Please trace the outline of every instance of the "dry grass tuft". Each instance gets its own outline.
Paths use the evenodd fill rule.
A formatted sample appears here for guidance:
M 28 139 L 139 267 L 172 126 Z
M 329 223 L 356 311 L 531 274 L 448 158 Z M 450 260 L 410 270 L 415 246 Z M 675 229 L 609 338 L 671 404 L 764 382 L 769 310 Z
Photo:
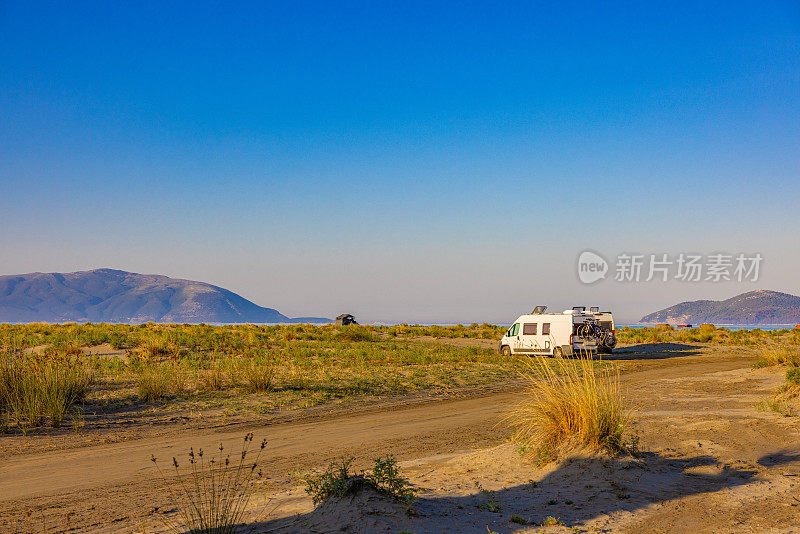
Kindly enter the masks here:
M 256 472 L 262 453 L 267 443 L 264 439 L 256 450 L 251 449 L 254 434 L 250 433 L 244 437 L 241 452 L 232 457 L 220 443 L 218 453 L 208 458 L 200 448 L 196 453 L 192 448 L 188 454 L 188 466 L 183 469 L 175 456 L 172 460 L 173 476 L 169 477 L 161 470 L 155 457 L 151 457 L 167 487 L 172 500 L 179 508 L 180 524 L 171 525 L 176 531 L 194 534 L 234 534 L 243 522 L 253 491 L 253 484 L 256 476 L 260 476 L 260 472 Z
M 578 450 L 590 452 L 606 452 L 614 454 L 631 450 L 624 442 L 624 434 L 629 422 L 629 415 L 625 407 L 620 387 L 618 369 L 608 366 L 597 367 L 592 357 L 584 356 L 574 359 L 559 358 L 555 359 L 538 356 L 532 361 L 530 371 L 526 376 L 530 383 L 527 392 L 527 399 L 512 411 L 508 419 L 515 428 L 515 439 L 526 449 L 531 449 L 542 462 L 550 461 L 565 453 Z

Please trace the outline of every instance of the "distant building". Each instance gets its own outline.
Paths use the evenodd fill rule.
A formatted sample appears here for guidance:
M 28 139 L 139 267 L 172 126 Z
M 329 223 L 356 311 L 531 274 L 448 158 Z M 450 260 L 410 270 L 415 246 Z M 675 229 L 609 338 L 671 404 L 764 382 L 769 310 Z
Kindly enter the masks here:
M 335 324 L 341 326 L 353 324 L 358 324 L 352 314 L 343 314 L 336 317 Z

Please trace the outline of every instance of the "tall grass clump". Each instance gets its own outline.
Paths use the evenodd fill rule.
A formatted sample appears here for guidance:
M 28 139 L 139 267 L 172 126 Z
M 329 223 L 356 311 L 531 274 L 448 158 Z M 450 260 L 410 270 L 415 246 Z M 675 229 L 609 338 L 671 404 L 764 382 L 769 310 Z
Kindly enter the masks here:
M 138 346 L 134 352 L 141 358 L 145 360 L 151 360 L 167 356 L 176 357 L 181 354 L 181 350 L 179 346 L 163 334 L 159 332 L 152 332 L 138 339 Z
M 252 450 L 253 433 L 249 433 L 244 438 L 241 451 L 231 459 L 231 455 L 225 452 L 224 446 L 220 444 L 218 453 L 208 458 L 200 448 L 196 453 L 192 447 L 188 454 L 188 466 L 183 468 L 174 456 L 172 460 L 173 476 L 168 477 L 160 468 L 154 455 L 151 458 L 167 488 L 172 500 L 178 506 L 181 525 L 173 525 L 179 531 L 194 534 L 234 534 L 238 526 L 244 522 L 246 510 L 253 492 L 253 482 L 261 455 L 266 445 L 265 439 L 256 450 Z
M 264 393 L 270 391 L 273 387 L 273 382 L 275 374 L 275 367 L 273 363 L 266 359 L 248 359 L 240 368 L 247 390 L 252 393 Z
M 224 387 L 225 371 L 226 371 L 224 363 L 219 359 L 215 359 L 211 364 L 207 370 L 200 372 L 199 377 L 199 381 L 204 391 L 221 391 Z
M 6 418 L 14 421 L 21 428 L 40 426 L 48 419 L 53 427 L 59 427 L 70 407 L 85 396 L 91 383 L 91 377 L 86 367 L 80 359 L 68 354 L 46 354 L 2 353 L 0 357 L 0 409 L 6 413 Z
M 625 407 L 620 385 L 618 369 L 606 366 L 597 367 L 592 357 L 584 356 L 574 359 L 559 358 L 555 359 L 537 356 L 525 377 L 529 382 L 525 401 L 514 408 L 509 417 L 509 421 L 515 429 L 515 439 L 522 444 L 523 448 L 532 450 L 542 462 L 557 458 L 561 454 L 576 450 L 616 454 L 630 449 L 624 443 L 624 434 L 629 422 L 629 414 Z
M 146 363 L 141 366 L 137 378 L 138 394 L 141 399 L 147 402 L 157 401 L 169 396 L 181 394 L 186 388 L 186 371 L 176 364 L 168 363 Z

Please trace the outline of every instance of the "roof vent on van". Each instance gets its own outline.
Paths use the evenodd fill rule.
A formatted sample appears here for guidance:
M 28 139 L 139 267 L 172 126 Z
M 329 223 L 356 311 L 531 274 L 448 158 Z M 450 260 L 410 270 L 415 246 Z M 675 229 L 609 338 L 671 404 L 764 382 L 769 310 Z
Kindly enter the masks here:
M 590 312 L 593 313 L 598 313 L 600 309 L 598 306 L 593 306 L 591 307 L 590 308 Z
M 547 308 L 547 306 L 545 305 L 538 305 L 540 306 L 535 306 L 535 307 L 531 313 L 532 314 L 534 315 L 539 314 L 543 314 Z
M 573 310 L 580 313 L 585 312 L 586 308 L 585 306 L 573 306 L 572 309 Z

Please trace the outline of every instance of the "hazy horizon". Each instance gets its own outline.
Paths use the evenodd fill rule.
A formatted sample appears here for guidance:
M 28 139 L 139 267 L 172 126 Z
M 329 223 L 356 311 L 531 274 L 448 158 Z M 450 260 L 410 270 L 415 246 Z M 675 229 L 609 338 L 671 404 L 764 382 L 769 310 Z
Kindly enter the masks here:
M 347 311 L 365 322 L 506 323 L 540 303 L 558 311 L 578 304 L 613 309 L 619 323 L 635 322 L 643 315 L 685 300 L 721 300 L 757 288 L 798 294 L 800 175 L 800 8 L 794 1 L 751 3 L 635 4 L 608 10 L 594 4 L 473 3 L 456 9 L 426 3 L 321 5 L 316 3 L 217 5 L 149 5 L 5 3 L 0 9 L 0 208 L 2 215 L 0 274 L 77 271 L 103 267 L 209 282 L 289 316 L 334 316 Z M 612 277 L 589 286 L 577 280 L 576 256 L 589 248 L 611 260 L 622 254 L 762 254 L 763 264 L 756 282 L 615 282 Z
M 434 321 L 414 319 L 413 315 L 400 319 L 383 319 L 371 320 L 360 314 L 356 317 L 364 324 L 399 324 L 403 323 L 414 324 L 466 324 L 487 322 L 500 325 L 509 324 L 520 315 L 531 312 L 529 308 L 544 303 L 536 303 L 524 308 L 520 308 L 507 318 L 504 317 L 500 320 L 489 320 L 484 317 L 476 317 L 472 319 L 456 321 L 450 320 L 438 320 Z M 612 310 L 615 314 L 615 319 L 618 324 L 635 324 L 642 316 L 684 301 L 674 301 L 657 308 L 639 313 L 635 316 L 629 316 L 616 310 Z M 547 304 L 550 313 L 559 312 L 569 309 L 574 305 L 584 305 L 588 307 L 600 304 L 596 302 L 554 305 Z M 300 312 L 292 314 L 287 314 L 290 318 L 299 317 L 326 317 L 331 319 L 337 315 L 348 312 L 348 310 L 340 310 L 326 315 Z M 191 280 L 198 282 L 204 282 L 230 290 L 230 288 L 205 280 L 199 280 L 178 276 L 171 276 L 171 278 Z M 283 310 L 265 303 L 261 303 L 249 298 L 248 295 L 239 293 L 239 295 L 263 307 L 276 308 L 280 313 Z M 97 267 L 93 269 L 82 269 L 74 272 L 89 271 L 103 269 L 112 269 L 131 272 L 125 269 L 119 269 L 107 267 Z M 162 273 L 155 273 L 139 272 L 134 274 L 149 275 L 165 275 Z M 728 295 L 730 296 L 706 300 L 723 300 L 737 295 Z M 33 273 L 3 273 L 6 274 L 35 274 Z M 689 300 L 705 300 L 702 298 L 690 298 Z M 603 310 L 611 309 L 600 305 Z M 759 288 L 769 290 L 769 288 Z

